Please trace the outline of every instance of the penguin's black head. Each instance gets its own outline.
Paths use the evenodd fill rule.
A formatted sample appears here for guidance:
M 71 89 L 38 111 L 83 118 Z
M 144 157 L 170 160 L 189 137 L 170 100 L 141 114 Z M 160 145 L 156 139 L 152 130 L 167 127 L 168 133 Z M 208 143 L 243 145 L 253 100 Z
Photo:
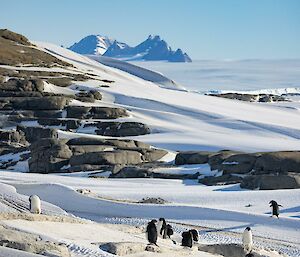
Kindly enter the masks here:
M 155 219 L 151 220 L 151 223 L 157 223 L 157 221 L 158 220 Z
M 268 203 L 272 205 L 276 204 L 276 201 L 272 200 Z
M 163 218 L 159 218 L 159 221 L 165 221 L 165 219 Z
M 246 229 L 244 230 L 250 231 L 252 229 L 250 227 L 246 227 Z

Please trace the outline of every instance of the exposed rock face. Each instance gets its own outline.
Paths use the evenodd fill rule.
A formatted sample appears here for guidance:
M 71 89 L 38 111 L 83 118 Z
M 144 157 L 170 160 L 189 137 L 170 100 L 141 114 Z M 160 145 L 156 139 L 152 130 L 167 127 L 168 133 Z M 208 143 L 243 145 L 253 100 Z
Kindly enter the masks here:
M 126 167 L 122 168 L 119 172 L 115 174 L 111 174 L 110 178 L 111 177 L 116 178 L 144 178 L 151 177 L 152 173 L 153 172 L 149 170 L 151 169 L 140 167 L 136 167 L 132 166 L 130 167 Z
M 94 107 L 74 106 L 68 106 L 67 109 L 67 118 L 72 118 L 85 119 L 89 118 L 98 119 L 115 119 L 123 117 L 127 117 L 128 115 L 126 110 L 122 108 L 101 107 Z
M 208 162 L 210 154 L 211 155 L 216 153 L 204 151 L 182 151 L 184 152 L 180 152 L 176 155 L 175 162 L 176 165 L 193 164 L 204 164 Z
M 97 124 L 98 130 L 96 130 L 97 135 L 110 136 L 117 137 L 136 136 L 141 135 L 150 134 L 150 128 L 146 125 L 142 123 L 134 122 L 102 122 Z
M 288 174 L 276 175 L 256 175 L 248 176 L 244 178 L 241 184 L 241 187 L 244 188 L 253 190 L 257 189 L 261 190 L 265 190 L 286 189 L 295 189 L 300 188 L 300 175 L 296 173 L 286 173 Z
M 18 91 L 23 92 L 21 91 L 30 92 L 43 92 L 44 90 L 44 84 L 42 80 L 40 79 L 25 79 L 11 78 L 6 82 L 2 83 L 2 84 L 0 87 L 0 91 L 10 91 L 14 92 Z
M 72 152 L 68 146 L 65 140 L 51 139 L 41 139 L 31 144 L 30 148 L 31 152 L 31 159 L 29 159 L 29 168 L 30 172 L 39 173 L 44 173 L 59 172 L 61 168 L 65 165 L 67 165 L 72 155 Z
M 23 131 L 5 130 L 0 130 L 0 142 L 17 143 L 23 144 L 23 145 L 27 144 L 27 143 L 24 132 Z
M 33 127 L 29 127 L 17 126 L 17 131 L 20 131 L 24 133 L 25 135 L 26 140 L 31 143 L 39 140 L 45 138 L 51 138 L 55 139 L 58 138 L 57 130 L 52 128 Z
M 227 150 L 222 150 L 224 151 L 220 151 L 214 155 L 211 155 L 209 158 L 208 162 L 211 168 L 211 170 L 217 170 L 221 171 L 223 166 L 222 165 L 223 162 L 228 158 L 233 155 L 239 154 L 239 152 Z
M 101 100 L 102 98 L 102 96 L 100 92 L 98 91 L 93 90 L 91 91 L 85 92 L 87 91 L 77 93 L 76 95 L 76 99 L 83 102 L 92 102 L 92 103 L 96 101 L 94 100 Z
M 218 185 L 225 185 L 241 183 L 242 182 L 242 178 L 241 177 L 228 174 L 226 175 L 225 175 L 214 177 L 211 176 L 200 179 L 199 178 L 199 183 L 209 186 Z
M 250 94 L 232 93 L 223 93 L 219 94 L 208 94 L 211 96 L 220 97 L 224 98 L 237 100 L 251 102 L 270 102 L 287 101 L 283 96 L 279 96 L 270 94 Z
M 260 156 L 255 163 L 255 174 L 269 174 L 267 173 L 273 174 L 278 173 L 295 172 L 300 173 L 300 151 L 283 151 L 281 152 L 275 152 L 265 153 Z
M 38 123 L 41 125 L 46 126 L 65 126 L 67 130 L 74 129 L 75 129 L 79 128 L 81 124 L 80 120 L 69 120 L 53 119 L 49 118 L 51 119 L 41 118 L 43 119 L 38 119 Z
M 229 174 L 233 173 L 244 174 L 249 173 L 254 167 L 257 157 L 260 154 L 237 154 L 229 157 L 225 159 L 222 165 L 223 174 Z
M 123 150 L 123 151 L 118 150 L 116 151 L 95 152 L 91 152 L 79 155 L 74 156 L 70 159 L 70 163 L 72 166 L 84 164 L 103 165 L 127 164 L 137 164 L 142 163 L 142 156 L 140 153 L 133 151 L 127 151 Z

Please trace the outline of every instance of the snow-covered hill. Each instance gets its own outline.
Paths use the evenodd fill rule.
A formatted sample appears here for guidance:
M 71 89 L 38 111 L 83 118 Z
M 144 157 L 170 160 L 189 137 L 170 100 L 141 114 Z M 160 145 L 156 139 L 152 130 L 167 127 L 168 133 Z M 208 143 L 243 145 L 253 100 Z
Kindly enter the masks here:
M 173 51 L 169 45 L 163 40 L 158 36 L 154 36 L 150 35 L 146 40 L 134 47 L 132 47 L 124 43 L 105 37 L 98 35 L 91 35 L 84 38 L 78 42 L 69 47 L 69 49 L 75 52 L 82 54 L 98 55 L 102 55 L 119 59 L 124 60 L 139 60 L 152 61 L 163 60 L 171 62 L 190 62 L 192 61 L 190 57 L 180 49 Z

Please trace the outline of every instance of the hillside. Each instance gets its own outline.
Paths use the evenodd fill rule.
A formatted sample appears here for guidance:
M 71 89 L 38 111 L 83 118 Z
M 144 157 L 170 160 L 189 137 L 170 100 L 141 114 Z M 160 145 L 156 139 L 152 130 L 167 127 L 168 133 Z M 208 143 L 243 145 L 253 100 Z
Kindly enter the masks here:
M 220 254 L 237 257 L 244 254 L 241 244 L 241 234 L 248 225 L 254 230 L 254 256 L 300 256 L 299 224 L 300 123 L 298 102 L 250 102 L 198 94 L 184 90 L 171 80 L 162 75 L 121 62 L 103 64 L 95 60 L 49 43 L 31 42 L 22 36 L 9 31 L 1 42 L 13 52 L 11 64 L 3 55 L 0 60 L 0 83 L 0 216 L 3 226 L 0 230 L 5 246 L 33 253 L 25 256 L 32 256 L 49 251 L 54 256 L 114 256 L 107 244 L 120 251 L 117 255 L 148 256 L 216 256 Z M 171 240 L 158 239 L 159 248 L 149 249 L 144 234 L 144 229 L 149 219 L 165 217 L 174 229 L 175 246 Z M 198 229 L 200 237 L 191 250 L 181 247 L 181 233 L 192 228 Z M 38 194 L 42 200 L 42 215 L 29 214 L 28 195 Z M 19 57 L 19 49 L 24 43 L 39 54 L 36 62 L 31 63 Z M 274 200 L 283 205 L 280 210 L 280 219 L 270 218 L 269 200 Z M 12 255 L 23 254 L 10 249 L 3 249 Z

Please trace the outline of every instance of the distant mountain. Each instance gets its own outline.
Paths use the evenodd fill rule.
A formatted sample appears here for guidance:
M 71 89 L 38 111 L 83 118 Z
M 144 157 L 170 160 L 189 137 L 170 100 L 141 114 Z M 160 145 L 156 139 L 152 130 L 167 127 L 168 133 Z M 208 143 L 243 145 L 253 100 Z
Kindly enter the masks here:
M 105 36 L 97 35 L 90 35 L 82 39 L 77 43 L 76 43 L 69 47 L 69 49 L 75 52 L 82 54 L 88 54 L 103 55 L 107 50 L 107 49 L 115 43 L 117 45 L 121 48 L 125 48 L 129 46 L 124 43 L 118 42 L 117 42 L 113 39 L 109 38 Z
M 91 35 L 84 38 L 77 43 L 73 44 L 69 49 L 73 51 L 81 54 L 96 55 L 101 55 L 115 58 L 123 60 L 137 60 L 154 61 L 163 60 L 171 62 L 190 62 L 192 61 L 190 57 L 180 49 L 173 51 L 169 45 L 163 40 L 158 36 L 154 36 L 150 35 L 146 40 L 134 47 L 129 46 L 125 43 L 103 36 L 97 35 Z

